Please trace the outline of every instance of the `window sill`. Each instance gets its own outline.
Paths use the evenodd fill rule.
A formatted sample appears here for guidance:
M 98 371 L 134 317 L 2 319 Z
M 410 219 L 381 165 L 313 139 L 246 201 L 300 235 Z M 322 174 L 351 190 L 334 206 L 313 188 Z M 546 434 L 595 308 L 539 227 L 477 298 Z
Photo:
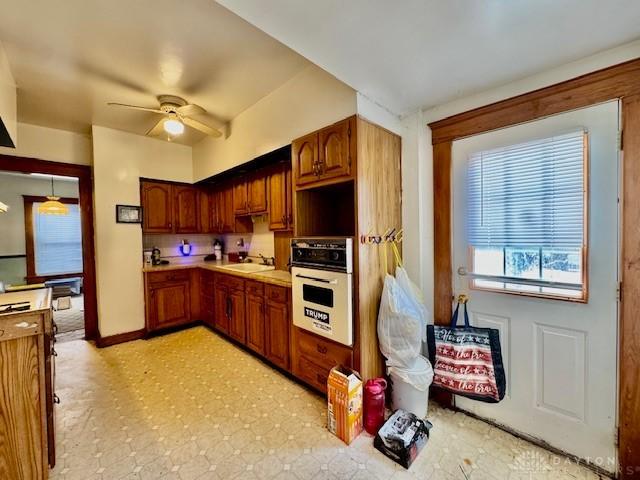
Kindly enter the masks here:
M 584 291 L 581 297 L 575 297 L 565 296 L 554 294 L 522 291 L 475 286 L 473 281 L 471 281 L 469 287 L 471 290 L 483 292 L 505 294 L 526 297 L 530 297 L 540 299 L 562 301 L 574 303 L 587 304 L 588 302 L 588 293 Z

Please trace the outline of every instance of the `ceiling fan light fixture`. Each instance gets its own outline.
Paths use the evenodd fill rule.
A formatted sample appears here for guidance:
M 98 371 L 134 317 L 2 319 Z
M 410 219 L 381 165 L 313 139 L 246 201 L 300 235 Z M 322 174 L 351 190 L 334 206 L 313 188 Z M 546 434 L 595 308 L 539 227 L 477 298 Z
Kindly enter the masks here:
M 183 123 L 176 119 L 171 118 L 164 121 L 163 127 L 166 132 L 171 135 L 179 135 L 183 134 L 185 128 Z

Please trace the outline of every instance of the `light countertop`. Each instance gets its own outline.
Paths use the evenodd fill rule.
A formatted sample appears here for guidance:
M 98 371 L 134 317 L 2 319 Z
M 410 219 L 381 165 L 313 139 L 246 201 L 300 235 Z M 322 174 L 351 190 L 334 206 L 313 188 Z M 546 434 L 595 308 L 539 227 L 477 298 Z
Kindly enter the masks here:
M 34 311 L 47 310 L 51 308 L 51 303 L 52 301 L 50 288 L 43 288 L 40 289 L 10 292 L 0 294 L 0 304 L 7 304 L 14 303 L 29 302 L 31 307 L 30 310 L 26 311 L 11 312 L 0 315 L 14 315 L 28 313 L 33 313 Z
M 171 263 L 167 265 L 161 265 L 155 266 L 147 265 L 143 265 L 143 272 L 147 273 L 152 272 L 167 271 L 194 268 L 200 268 L 240 277 L 286 287 L 291 287 L 291 276 L 290 272 L 283 270 L 272 270 L 260 272 L 240 272 L 222 268 L 219 267 L 233 264 L 233 262 L 224 261 L 220 263 L 213 262 L 205 262 L 202 257 L 173 257 L 168 259 Z

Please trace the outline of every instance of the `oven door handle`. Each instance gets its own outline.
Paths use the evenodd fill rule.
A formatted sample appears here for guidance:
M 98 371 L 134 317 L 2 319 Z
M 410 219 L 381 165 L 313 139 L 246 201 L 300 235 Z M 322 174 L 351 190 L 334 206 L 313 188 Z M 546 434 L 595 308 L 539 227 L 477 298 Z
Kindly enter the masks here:
M 338 283 L 338 280 L 334 279 L 331 280 L 314 277 L 298 274 L 296 274 L 296 277 L 299 278 L 327 284 L 334 284 L 334 285 Z

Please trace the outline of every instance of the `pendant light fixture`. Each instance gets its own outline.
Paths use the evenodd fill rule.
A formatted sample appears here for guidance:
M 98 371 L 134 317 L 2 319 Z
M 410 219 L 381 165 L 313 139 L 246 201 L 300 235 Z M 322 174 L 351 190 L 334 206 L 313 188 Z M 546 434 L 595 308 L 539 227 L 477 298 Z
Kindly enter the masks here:
M 38 213 L 45 215 L 67 215 L 69 211 L 68 207 L 64 204 L 59 201 L 60 197 L 54 195 L 54 182 L 52 176 L 51 180 L 52 194 L 46 197 L 47 201 L 43 202 L 38 208 Z

